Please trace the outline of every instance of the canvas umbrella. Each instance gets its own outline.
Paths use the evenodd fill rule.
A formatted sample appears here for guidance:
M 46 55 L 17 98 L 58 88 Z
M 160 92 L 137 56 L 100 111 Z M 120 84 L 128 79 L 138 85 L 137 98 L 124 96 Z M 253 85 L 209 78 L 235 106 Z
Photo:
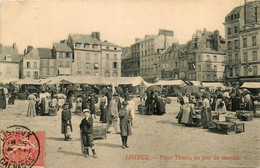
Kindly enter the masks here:
M 122 88 L 118 86 L 116 87 L 115 88 L 116 92 L 121 95 L 124 95 L 124 92 Z
M 192 86 L 185 86 L 181 88 L 181 92 L 186 94 L 189 93 L 199 93 L 200 92 L 198 87 Z
M 162 88 L 160 86 L 154 85 L 149 87 L 148 87 L 146 91 L 151 91 L 158 92 L 162 92 Z

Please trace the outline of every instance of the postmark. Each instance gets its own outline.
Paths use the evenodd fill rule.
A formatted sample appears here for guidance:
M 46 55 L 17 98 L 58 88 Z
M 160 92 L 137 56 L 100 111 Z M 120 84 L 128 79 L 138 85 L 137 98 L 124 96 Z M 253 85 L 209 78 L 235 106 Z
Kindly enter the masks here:
M 43 167 L 44 165 L 44 145 L 45 133 L 43 132 L 35 132 L 24 126 L 18 125 L 14 125 L 9 127 L 5 130 L 1 132 L 1 156 L 0 165 L 3 167 L 22 167 L 20 168 L 28 167 L 32 167 L 36 166 L 39 167 Z

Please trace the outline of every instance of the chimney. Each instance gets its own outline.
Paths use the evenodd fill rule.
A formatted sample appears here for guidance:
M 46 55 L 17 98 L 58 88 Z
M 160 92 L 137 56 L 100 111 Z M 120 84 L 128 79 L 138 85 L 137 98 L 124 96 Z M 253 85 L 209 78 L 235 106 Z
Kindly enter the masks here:
M 2 54 L 2 44 L 0 44 L 0 54 Z
M 25 54 L 27 54 L 31 51 L 33 50 L 33 46 L 29 45 L 28 47 L 27 45 L 27 53 Z
M 100 38 L 100 32 L 92 32 L 91 37 L 94 38 L 96 38 L 98 41 L 102 40 Z
M 16 43 L 13 43 L 13 49 L 16 49 Z
M 214 31 L 213 40 L 213 49 L 217 51 L 219 50 L 220 37 L 219 32 L 220 31 L 216 30 Z
M 25 47 L 24 52 L 24 57 L 27 53 L 27 51 Z
M 140 40 L 140 38 L 135 38 L 135 42 L 141 41 Z

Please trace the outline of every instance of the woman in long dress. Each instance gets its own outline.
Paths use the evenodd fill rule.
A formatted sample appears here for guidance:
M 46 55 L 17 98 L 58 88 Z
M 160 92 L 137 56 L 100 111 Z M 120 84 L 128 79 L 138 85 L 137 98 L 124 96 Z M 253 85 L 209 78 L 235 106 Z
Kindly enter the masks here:
M 106 111 L 107 113 L 107 107 L 106 109 L 107 103 L 107 98 L 104 93 L 103 95 L 102 93 L 102 96 L 100 102 L 100 109 L 101 113 L 100 117 L 100 121 L 104 123 L 107 123 L 107 118 L 106 115 L 107 117 Z
M 222 95 L 218 95 L 218 98 L 216 102 L 215 109 L 215 110 L 218 114 L 222 114 L 227 112 L 225 103 L 223 99 L 223 96 Z
M 210 120 L 211 120 L 211 113 L 210 104 L 208 99 L 206 95 L 204 95 L 206 94 L 202 95 L 203 102 L 202 100 L 203 107 L 201 113 L 201 123 L 204 129 L 208 128 Z
M 192 115 L 195 113 L 194 108 L 194 104 L 187 102 L 186 98 L 184 101 L 184 104 L 181 109 L 182 112 L 181 123 L 186 125 L 191 126 L 192 124 Z
M 27 113 L 27 117 L 35 117 L 36 115 L 36 107 L 35 109 L 36 98 L 34 94 L 30 94 L 28 97 L 29 102 L 28 107 Z

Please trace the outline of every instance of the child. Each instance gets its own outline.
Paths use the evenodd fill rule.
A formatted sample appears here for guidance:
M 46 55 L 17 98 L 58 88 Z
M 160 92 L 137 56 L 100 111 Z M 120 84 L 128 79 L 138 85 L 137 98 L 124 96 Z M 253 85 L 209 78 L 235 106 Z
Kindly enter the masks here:
M 69 108 L 69 103 L 67 102 L 63 105 L 62 118 L 62 135 L 63 133 L 65 137 L 65 141 L 68 141 L 72 139 L 70 136 L 70 131 L 72 132 L 71 116 L 71 110 Z
M 84 119 L 81 122 L 79 127 L 80 127 L 82 139 L 83 141 L 84 150 L 83 153 L 85 158 L 87 158 L 89 155 L 89 147 L 90 147 L 93 153 L 93 157 L 96 158 L 97 158 L 94 146 L 93 139 L 93 118 L 91 117 L 88 109 L 84 109 L 83 112 Z

